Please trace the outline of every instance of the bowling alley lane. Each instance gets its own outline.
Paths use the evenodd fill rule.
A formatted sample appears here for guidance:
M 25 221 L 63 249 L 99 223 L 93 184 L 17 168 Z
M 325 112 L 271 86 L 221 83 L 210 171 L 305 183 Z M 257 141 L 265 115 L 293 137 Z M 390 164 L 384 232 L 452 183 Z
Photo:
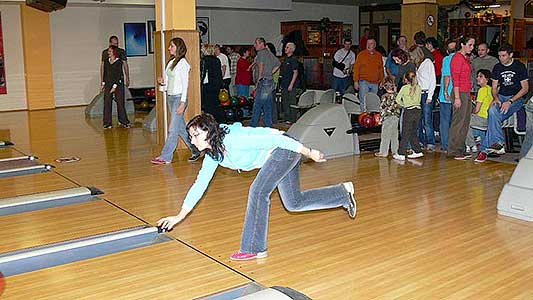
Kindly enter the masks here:
M 46 192 L 76 187 L 78 187 L 77 185 L 67 180 L 58 174 L 52 171 L 53 172 L 46 172 L 42 173 L 30 174 L 19 176 L 4 177 L 0 178 L 0 202 L 4 198 L 20 196 L 30 194 Z
M 192 299 L 249 282 L 249 280 L 176 241 L 172 240 L 163 243 L 68 264 L 12 276 L 6 278 L 7 287 L 4 296 L 6 300 L 25 299 L 126 299 L 130 300 L 139 299 Z
M 0 147 L 0 159 L 1 159 L 24 156 L 22 153 L 11 147 Z
M 87 202 L 59 207 L 33 211 L 3 216 L 0 216 L 0 228 L 2 228 L 2 239 L 0 243 L 0 253 L 18 250 L 98 234 L 141 225 L 145 225 L 141 221 L 114 207 L 103 200 L 96 200 Z

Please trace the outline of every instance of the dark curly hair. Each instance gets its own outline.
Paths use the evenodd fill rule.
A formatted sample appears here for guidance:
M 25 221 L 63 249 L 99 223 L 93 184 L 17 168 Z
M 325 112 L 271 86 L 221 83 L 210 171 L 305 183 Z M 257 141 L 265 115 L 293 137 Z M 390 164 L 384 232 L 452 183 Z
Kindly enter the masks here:
M 216 121 L 212 115 L 207 113 L 203 113 L 192 118 L 187 124 L 186 128 L 189 133 L 190 128 L 199 129 L 207 132 L 206 140 L 211 147 L 211 149 L 206 149 L 206 153 L 210 156 L 216 161 L 220 162 L 224 159 L 224 155 L 225 147 L 223 143 L 224 138 L 227 133 L 229 133 L 229 129 L 225 127 L 221 127 Z

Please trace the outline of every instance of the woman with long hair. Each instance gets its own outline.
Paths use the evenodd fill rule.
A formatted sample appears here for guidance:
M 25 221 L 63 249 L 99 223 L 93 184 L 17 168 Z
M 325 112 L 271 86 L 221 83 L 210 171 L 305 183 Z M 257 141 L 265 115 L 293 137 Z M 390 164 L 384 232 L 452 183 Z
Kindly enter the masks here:
M 225 113 L 221 107 L 218 97 L 220 91 L 223 87 L 224 83 L 223 82 L 220 60 L 215 55 L 215 45 L 206 44 L 202 46 L 201 52 L 202 56 L 201 63 L 201 76 L 200 81 L 202 85 L 201 92 L 201 97 L 202 109 L 203 111 L 213 115 L 218 122 L 222 123 L 226 121 Z
M 470 56 L 475 44 L 475 39 L 468 36 L 460 38 L 457 43 L 460 50 L 453 55 L 451 62 L 451 75 L 453 83 L 453 107 L 452 122 L 449 131 L 449 140 L 448 155 L 453 157 L 458 160 L 469 159 L 472 155 L 465 153 L 465 144 L 467 132 L 469 127 L 472 108 L 470 97 L 470 92 L 472 87 L 471 76 L 472 70 L 470 60 Z
M 165 69 L 164 78 L 158 78 L 158 82 L 162 90 L 167 93 L 167 101 L 169 105 L 171 114 L 171 118 L 168 135 L 161 153 L 159 156 L 150 161 L 154 164 L 168 164 L 172 162 L 174 153 L 180 136 L 192 153 L 188 161 L 196 161 L 200 156 L 200 151 L 190 142 L 190 138 L 187 132 L 184 118 L 184 114 L 187 107 L 187 93 L 189 81 L 189 73 L 191 68 L 185 57 L 187 50 L 185 43 L 181 38 L 177 37 L 170 41 L 168 50 L 170 54 L 170 58 Z
M 103 80 L 100 90 L 104 92 L 104 101 L 103 124 L 104 129 L 108 129 L 112 128 L 112 102 L 114 98 L 116 104 L 119 123 L 126 128 L 130 128 L 130 123 L 125 109 L 124 88 L 124 83 L 122 79 L 123 63 L 118 54 L 118 47 L 112 45 L 108 49 L 108 60 L 104 61 Z
M 356 211 L 356 202 L 354 196 L 354 187 L 352 182 L 348 182 L 304 191 L 300 191 L 300 161 L 302 154 L 317 162 L 325 161 L 324 156 L 320 151 L 306 147 L 296 140 L 277 130 L 269 128 L 253 127 L 243 127 L 239 122 L 231 125 L 218 124 L 210 114 L 202 114 L 193 118 L 187 125 L 193 144 L 201 151 L 206 152 L 202 166 L 195 182 L 188 192 L 181 209 L 177 215 L 163 218 L 158 221 L 160 228 L 168 230 L 185 218 L 201 198 L 219 165 L 230 169 L 247 171 L 255 169 L 260 169 L 249 191 L 247 208 L 242 235 L 240 250 L 229 257 L 233 260 L 247 260 L 267 257 L 267 235 L 270 205 L 270 195 L 277 187 L 286 210 L 298 212 L 342 207 L 347 210 L 350 217 L 355 219 Z
M 421 46 L 415 46 L 415 48 L 411 49 L 410 54 L 412 60 L 417 68 L 416 73 L 417 80 L 422 92 L 421 97 L 421 101 L 422 113 L 418 127 L 418 140 L 424 145 L 428 151 L 435 151 L 435 135 L 433 125 L 433 109 L 434 105 L 433 100 L 434 93 L 436 86 L 436 77 L 434 64 L 429 58 L 425 57 L 424 52 L 421 48 Z

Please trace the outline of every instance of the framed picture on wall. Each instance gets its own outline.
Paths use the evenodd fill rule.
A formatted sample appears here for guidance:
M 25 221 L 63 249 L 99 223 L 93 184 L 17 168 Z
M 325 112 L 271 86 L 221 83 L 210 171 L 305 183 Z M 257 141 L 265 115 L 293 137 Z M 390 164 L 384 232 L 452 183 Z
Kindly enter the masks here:
M 7 87 L 5 71 L 5 59 L 3 45 L 3 34 L 2 30 L 1 13 L 0 15 L 0 94 L 7 94 Z
M 126 53 L 127 57 L 136 56 L 147 56 L 147 50 L 146 27 L 146 23 L 124 23 L 124 33 Z
M 147 23 L 147 30 L 148 48 L 148 52 L 149 54 L 153 54 L 154 52 L 154 47 L 153 43 L 154 39 L 154 32 L 156 31 L 155 24 L 156 26 L 155 20 L 148 20 Z
M 200 34 L 200 41 L 201 45 L 210 43 L 210 30 L 209 17 L 197 17 L 196 20 L 196 27 Z

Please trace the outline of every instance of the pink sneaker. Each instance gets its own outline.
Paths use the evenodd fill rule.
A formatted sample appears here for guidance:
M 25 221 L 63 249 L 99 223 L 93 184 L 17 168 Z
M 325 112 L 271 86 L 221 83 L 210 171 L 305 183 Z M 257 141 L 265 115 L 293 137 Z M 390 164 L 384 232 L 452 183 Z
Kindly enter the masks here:
M 232 260 L 239 261 L 251 260 L 254 259 L 263 258 L 267 257 L 267 251 L 255 253 L 249 253 L 238 251 L 230 256 L 231 261 Z
M 156 158 L 155 158 L 150 161 L 152 164 L 161 165 L 169 164 L 172 162 L 166 161 L 158 157 Z

